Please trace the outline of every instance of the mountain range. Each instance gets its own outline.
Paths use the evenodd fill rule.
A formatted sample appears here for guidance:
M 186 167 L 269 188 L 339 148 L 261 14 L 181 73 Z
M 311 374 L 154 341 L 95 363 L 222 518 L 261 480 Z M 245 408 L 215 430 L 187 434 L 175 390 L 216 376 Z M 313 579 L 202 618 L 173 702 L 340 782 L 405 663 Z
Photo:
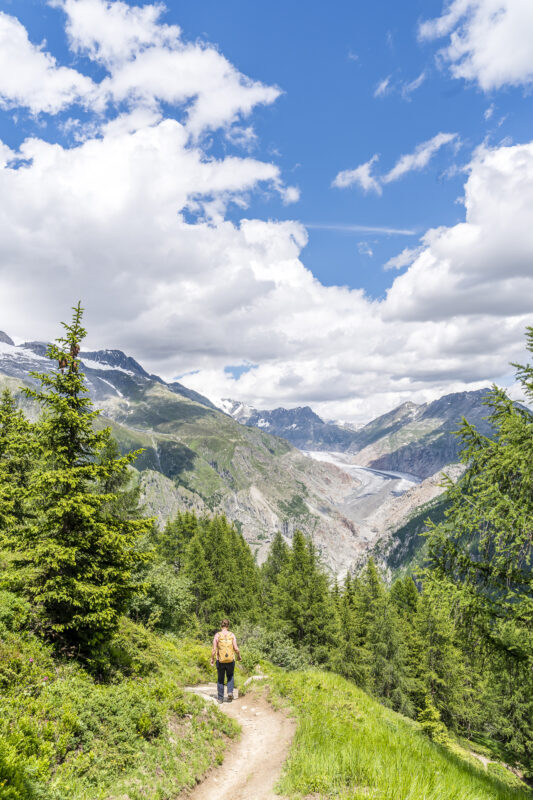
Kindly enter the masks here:
M 280 529 L 289 540 L 297 527 L 312 537 L 326 565 L 335 573 L 342 574 L 379 543 L 380 552 L 389 553 L 387 542 L 395 523 L 406 519 L 419 505 L 433 500 L 443 490 L 434 474 L 457 459 L 458 443 L 452 432 L 458 426 L 462 413 L 487 432 L 482 392 L 455 394 L 426 405 L 405 404 L 357 430 L 324 421 L 308 407 L 260 412 L 241 403 L 226 401 L 222 411 L 208 399 L 177 382 L 168 383 L 145 370 L 135 359 L 118 350 L 82 351 L 81 355 L 89 394 L 102 413 L 100 424 L 110 424 L 122 451 L 144 448 L 132 475 L 140 484 L 145 509 L 162 523 L 181 509 L 223 513 L 236 522 L 261 561 L 275 532 Z M 37 413 L 19 389 L 36 381 L 30 374 L 56 368 L 46 356 L 46 342 L 32 341 L 17 346 L 7 334 L 0 332 L 0 387 L 9 386 L 17 393 L 20 403 L 32 417 Z
M 137 461 L 135 479 L 139 481 L 146 510 L 163 522 L 181 509 L 224 513 L 239 526 L 260 560 L 264 557 L 274 533 L 280 529 L 288 539 L 297 527 L 312 537 L 324 561 L 332 571 L 341 573 L 349 567 L 363 546 L 358 529 L 349 516 L 341 511 L 344 503 L 360 485 L 359 481 L 334 465 L 309 459 L 286 441 L 257 429 L 243 426 L 213 406 L 209 400 L 176 382 L 167 383 L 157 376 L 149 374 L 137 361 L 118 350 L 85 351 L 80 354 L 90 396 L 103 413 L 99 424 L 109 424 L 122 451 L 144 448 Z M 0 388 L 7 386 L 13 390 L 30 416 L 35 417 L 37 411 L 19 390 L 36 382 L 30 373 L 53 370 L 57 366 L 46 357 L 46 343 L 33 341 L 16 346 L 5 332 L 0 338 Z
M 409 473 L 423 479 L 431 476 L 448 464 L 458 462 L 461 443 L 455 432 L 460 426 L 463 416 L 475 425 L 482 434 L 491 436 L 491 427 L 486 419 L 487 409 L 483 403 L 488 390 L 483 390 L 449 394 L 427 404 L 405 403 L 356 430 L 350 429 L 337 423 L 325 422 L 308 406 L 290 409 L 258 410 L 233 400 L 222 400 L 220 407 L 243 425 L 254 427 L 283 438 L 299 449 L 306 451 L 326 451 L 352 454 L 358 465 L 380 470 Z

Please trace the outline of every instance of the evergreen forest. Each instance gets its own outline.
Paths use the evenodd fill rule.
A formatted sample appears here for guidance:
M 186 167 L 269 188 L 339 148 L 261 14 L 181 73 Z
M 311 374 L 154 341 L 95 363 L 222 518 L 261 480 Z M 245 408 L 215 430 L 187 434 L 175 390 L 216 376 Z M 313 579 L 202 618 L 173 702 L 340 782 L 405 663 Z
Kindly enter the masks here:
M 483 437 L 465 420 L 460 432 L 465 472 L 457 483 L 449 483 L 447 517 L 428 532 L 428 557 L 422 568 L 389 584 L 373 562 L 338 583 L 326 572 L 314 542 L 296 530 L 290 542 L 278 532 L 261 567 L 239 529 L 223 516 L 200 516 L 185 510 L 160 527 L 144 514 L 131 466 L 139 453 L 121 454 L 108 428 L 102 428 L 87 393 L 78 353 L 85 333 L 79 303 L 62 335 L 47 353 L 56 368 L 35 376 L 37 387 L 23 390 L 37 415 L 25 416 L 11 391 L 2 392 L 0 407 L 0 793 L 2 800 L 73 797 L 106 797 L 134 765 L 138 746 L 154 762 L 164 747 L 159 738 L 168 713 L 190 725 L 182 752 L 167 751 L 170 772 L 187 751 L 191 756 L 182 785 L 189 786 L 221 755 L 223 737 L 236 735 L 229 720 L 211 710 L 206 716 L 195 699 L 176 689 L 176 673 L 191 683 L 208 677 L 208 645 L 223 615 L 229 617 L 242 649 L 245 670 L 260 662 L 270 664 L 280 685 L 318 670 L 328 682 L 340 676 L 388 709 L 416 722 L 425 739 L 447 753 L 459 746 L 486 755 L 493 775 L 511 793 L 467 797 L 527 797 L 525 782 L 533 780 L 533 416 L 526 406 L 512 402 L 504 391 L 494 386 L 486 403 L 495 432 L 494 438 Z M 533 367 L 515 365 L 523 390 L 533 403 Z M 161 778 L 159 798 L 174 796 Z M 533 329 L 527 329 L 528 350 L 533 354 Z M 106 760 L 102 741 L 114 756 Z

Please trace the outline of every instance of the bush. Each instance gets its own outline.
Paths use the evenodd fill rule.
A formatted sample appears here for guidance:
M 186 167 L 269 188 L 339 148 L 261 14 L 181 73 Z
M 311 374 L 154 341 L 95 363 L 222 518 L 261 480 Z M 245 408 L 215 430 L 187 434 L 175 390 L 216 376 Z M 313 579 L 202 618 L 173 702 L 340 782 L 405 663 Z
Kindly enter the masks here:
M 496 762 L 492 762 L 487 765 L 487 771 L 501 782 L 510 788 L 525 788 L 525 784 L 512 772 L 501 764 Z
M 440 717 L 440 713 L 434 704 L 430 695 L 426 695 L 425 708 L 421 710 L 418 715 L 418 719 L 425 734 L 433 741 L 439 744 L 447 744 L 449 740 L 447 729 Z
M 239 636 L 242 646 L 243 665 L 249 670 L 253 669 L 260 659 L 265 659 L 277 666 L 290 671 L 304 669 L 310 665 L 310 655 L 304 648 L 299 649 L 285 633 L 280 628 L 273 631 L 255 625 L 253 626 L 242 626 L 239 630 Z
M 193 600 L 188 579 L 182 575 L 178 575 L 172 566 L 166 563 L 157 563 L 150 568 L 144 579 L 146 593 L 135 598 L 132 602 L 130 609 L 131 616 L 136 620 L 144 623 L 150 628 L 175 632 L 182 630 L 185 626 L 189 616 Z
M 27 772 L 25 764 L 25 760 L 4 738 L 0 736 L 0 800 L 32 800 L 46 796 L 33 782 Z
M 22 629 L 27 623 L 30 612 L 30 604 L 25 600 L 13 593 L 5 590 L 0 590 L 0 627 L 8 631 L 17 631 Z

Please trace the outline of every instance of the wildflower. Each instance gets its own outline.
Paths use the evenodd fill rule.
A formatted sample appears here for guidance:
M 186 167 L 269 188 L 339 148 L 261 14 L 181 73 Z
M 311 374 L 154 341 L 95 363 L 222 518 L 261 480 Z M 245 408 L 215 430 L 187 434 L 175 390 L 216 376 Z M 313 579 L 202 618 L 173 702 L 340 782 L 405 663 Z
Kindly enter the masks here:
M 44 681 L 48 681 L 49 680 L 48 676 L 44 676 L 43 679 Z
M 34 663 L 34 659 L 30 657 L 29 659 L 29 663 L 31 664 Z

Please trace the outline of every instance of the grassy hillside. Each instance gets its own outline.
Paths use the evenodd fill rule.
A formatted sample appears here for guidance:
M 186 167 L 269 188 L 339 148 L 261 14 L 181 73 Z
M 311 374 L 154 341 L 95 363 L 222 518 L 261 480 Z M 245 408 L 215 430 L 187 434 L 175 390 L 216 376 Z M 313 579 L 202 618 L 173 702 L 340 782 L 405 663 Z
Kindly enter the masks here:
M 53 658 L 50 649 L 32 634 L 15 630 L 22 622 L 25 615 L 24 603 L 7 592 L 0 592 L 0 800 L 91 800 L 160 800 L 177 796 L 181 790 L 194 785 L 210 766 L 221 760 L 227 743 L 237 733 L 237 725 L 212 706 L 205 706 L 199 698 L 183 692 L 182 687 L 213 677 L 208 665 L 208 649 L 197 642 L 156 635 L 126 619 L 111 644 L 112 668 L 105 676 L 94 676 L 72 661 Z
M 513 773 L 498 764 L 489 764 L 486 769 L 480 761 L 457 744 L 446 746 L 436 745 L 426 737 L 419 724 L 382 706 L 350 682 L 338 676 L 314 670 L 288 673 L 271 667 L 273 695 L 281 703 L 288 703 L 298 717 L 298 729 L 279 790 L 292 798 L 304 798 L 350 800 L 497 800 L 525 800 L 532 796 L 527 787 L 519 782 Z
M 194 640 L 155 634 L 125 619 L 111 645 L 112 661 L 104 676 L 91 674 L 71 660 L 53 658 L 50 649 L 31 633 L 16 630 L 25 622 L 26 609 L 22 600 L 4 591 L 0 595 L 0 800 L 174 800 L 185 795 L 211 766 L 222 761 L 227 743 L 238 733 L 236 723 L 181 687 L 214 678 L 208 664 L 208 647 Z M 484 764 L 456 742 L 443 747 L 428 740 L 419 724 L 384 707 L 352 683 L 334 674 L 312 669 L 294 672 L 264 664 L 274 705 L 287 706 L 298 718 L 298 728 L 278 791 L 292 799 L 391 800 L 531 800 L 532 795 L 513 773 L 496 763 Z M 244 649 L 244 662 L 252 664 L 253 656 Z

